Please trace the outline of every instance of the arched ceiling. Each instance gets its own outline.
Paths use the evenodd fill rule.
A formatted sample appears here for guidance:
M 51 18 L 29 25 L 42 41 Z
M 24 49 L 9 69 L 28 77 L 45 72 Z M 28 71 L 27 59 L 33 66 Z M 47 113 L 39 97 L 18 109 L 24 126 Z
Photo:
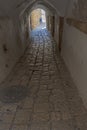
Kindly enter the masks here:
M 36 1 L 32 3 L 26 8 L 22 11 L 20 15 L 24 14 L 26 12 L 30 13 L 29 14 L 34 10 L 38 8 L 40 8 L 44 10 L 49 14 L 54 15 L 56 13 L 57 14 L 58 13 L 56 9 L 55 10 L 55 6 L 54 8 L 50 3 L 44 1 L 44 2 L 40 0 L 39 0 L 37 1 Z
M 38 0 L 31 0 L 33 1 L 29 0 L 0 0 L 0 15 L 6 16 L 4 15 L 10 16 L 19 15 L 21 11 L 27 8 L 27 6 L 28 8 L 31 3 L 32 5 L 32 3 L 37 1 L 38 3 Z M 67 5 L 69 0 L 42 0 L 43 4 L 44 2 L 48 2 L 48 6 L 50 4 L 51 5 L 58 11 L 60 15 L 64 16 L 66 11 Z
M 71 17 L 73 17 L 77 19 L 77 18 L 82 20 L 86 20 L 87 22 L 87 0 L 40 0 L 41 1 L 44 3 L 48 2 L 46 3 L 48 3 L 48 7 L 49 9 L 49 5 L 51 5 L 50 7 L 56 8 L 55 9 L 58 13 L 59 14 L 62 16 Z M 0 0 L 0 17 L 3 16 L 11 16 L 9 17 L 19 16 L 20 13 L 27 8 L 31 6 L 30 5 L 32 6 L 33 3 L 37 1 L 38 2 L 39 0 Z M 47 4 L 46 5 L 47 7 Z
M 30 10 L 29 8 L 29 12 L 28 10 L 29 14 L 34 10 L 40 8 L 42 9 L 47 13 L 51 15 L 54 15 L 55 11 L 55 10 L 52 9 L 52 10 L 49 8 L 48 8 L 45 6 L 41 4 L 37 4 L 39 5 L 33 6 Z

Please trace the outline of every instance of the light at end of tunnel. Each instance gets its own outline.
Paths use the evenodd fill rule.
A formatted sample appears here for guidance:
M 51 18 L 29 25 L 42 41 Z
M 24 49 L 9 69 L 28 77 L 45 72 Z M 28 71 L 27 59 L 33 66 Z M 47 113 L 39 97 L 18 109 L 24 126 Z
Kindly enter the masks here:
M 46 29 L 46 27 L 41 28 L 44 29 Z

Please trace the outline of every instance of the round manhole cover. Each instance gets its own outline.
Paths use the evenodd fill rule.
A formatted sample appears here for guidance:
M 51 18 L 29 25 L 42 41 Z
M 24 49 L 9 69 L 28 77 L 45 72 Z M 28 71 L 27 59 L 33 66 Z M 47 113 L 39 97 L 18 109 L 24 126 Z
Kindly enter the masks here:
M 0 98 L 1 102 L 6 103 L 16 103 L 20 101 L 21 100 L 22 100 L 27 96 L 28 88 L 23 86 L 10 86 L 8 87 L 4 87 L 0 89 Z

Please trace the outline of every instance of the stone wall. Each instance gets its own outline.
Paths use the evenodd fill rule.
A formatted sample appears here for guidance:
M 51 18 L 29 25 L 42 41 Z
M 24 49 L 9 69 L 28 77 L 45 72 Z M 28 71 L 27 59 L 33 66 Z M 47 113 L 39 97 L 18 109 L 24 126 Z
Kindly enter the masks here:
M 87 0 L 76 0 L 78 1 L 74 1 L 74 6 L 72 12 L 73 10 L 73 13 L 74 17 L 77 17 L 83 21 L 87 21 Z
M 66 22 L 67 20 L 67 24 L 70 24 L 68 25 L 73 26 L 83 32 L 87 34 L 87 22 L 84 22 L 76 20 L 71 18 L 67 18 Z
M 84 21 L 87 22 L 87 0 L 69 0 L 67 7 L 66 13 L 66 17 L 71 18 L 73 18 L 80 21 Z

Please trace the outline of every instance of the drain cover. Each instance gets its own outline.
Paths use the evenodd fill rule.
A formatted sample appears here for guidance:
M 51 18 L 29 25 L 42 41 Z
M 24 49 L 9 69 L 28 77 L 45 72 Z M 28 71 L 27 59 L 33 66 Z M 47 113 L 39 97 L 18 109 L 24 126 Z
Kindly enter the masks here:
M 5 87 L 0 89 L 0 98 L 1 102 L 6 103 L 16 103 L 20 101 L 21 100 L 22 100 L 27 96 L 28 88 L 23 86 L 8 86 L 10 87 Z

